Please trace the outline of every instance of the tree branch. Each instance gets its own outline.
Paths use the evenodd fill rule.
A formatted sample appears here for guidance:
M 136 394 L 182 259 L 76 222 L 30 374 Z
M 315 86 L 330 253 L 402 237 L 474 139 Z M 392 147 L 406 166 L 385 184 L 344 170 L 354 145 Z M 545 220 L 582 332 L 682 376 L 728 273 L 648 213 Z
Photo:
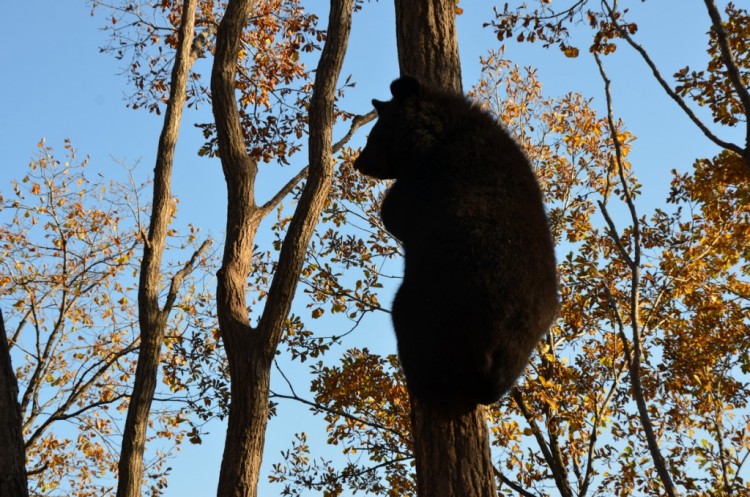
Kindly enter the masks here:
M 296 288 L 309 241 L 327 198 L 333 176 L 333 164 L 331 144 L 336 84 L 340 74 L 351 28 L 351 16 L 354 0 L 332 0 L 329 16 L 328 37 L 323 48 L 316 73 L 309 111 L 309 172 L 308 179 L 284 239 L 279 257 L 277 270 L 269 288 L 266 305 L 259 321 L 257 339 L 266 352 L 269 367 L 282 333 Z
M 739 68 L 729 45 L 728 37 L 719 12 L 715 3 L 713 0 L 704 0 L 710 17 L 712 22 L 712 27 L 716 35 L 722 57 L 722 60 L 726 68 L 733 87 L 742 105 L 745 117 L 746 133 L 746 143 L 743 155 L 750 168 L 750 93 L 747 88 L 743 83 Z
M 178 291 L 183 279 L 193 271 L 196 263 L 200 257 L 210 246 L 212 242 L 210 239 L 206 239 L 201 245 L 193 254 L 191 258 L 173 277 L 171 281 L 170 288 L 165 304 L 162 311 L 165 315 L 169 314 L 177 297 Z
M 614 122 L 610 89 L 610 81 L 605 72 L 599 56 L 594 54 L 605 88 L 608 117 L 608 124 L 615 149 L 619 177 L 633 225 L 633 246 L 634 256 L 628 257 L 631 273 L 630 304 L 630 319 L 631 323 L 633 352 L 630 367 L 630 375 L 631 385 L 649 450 L 658 475 L 667 495 L 671 497 L 676 497 L 677 493 L 665 460 L 661 452 L 654 430 L 641 382 L 641 368 L 642 342 L 640 318 L 639 314 L 641 242 L 640 231 L 640 224 L 633 199 L 624 172 L 625 167 L 621 144 Z M 611 218 L 607 215 L 608 223 L 611 223 Z M 615 232 L 613 228 L 609 231 Z
M 332 153 L 335 154 L 349 141 L 357 130 L 362 126 L 374 120 L 377 116 L 376 110 L 373 110 L 368 113 L 363 115 L 358 115 L 353 118 L 349 131 L 337 142 L 332 147 Z
M 683 111 L 703 133 L 706 137 L 717 145 L 724 149 L 730 150 L 740 155 L 745 156 L 745 150 L 741 147 L 733 143 L 724 141 L 716 136 L 696 115 L 683 99 L 670 87 L 653 61 L 643 47 L 635 42 L 626 29 L 617 22 L 617 18 L 614 11 L 608 3 L 604 2 L 611 20 L 616 26 L 621 37 L 627 41 L 640 55 L 652 71 L 653 75 L 668 95 L 668 96 L 674 100 Z
M 541 429 L 536 422 L 532 414 L 529 410 L 518 387 L 513 387 L 510 394 L 516 405 L 531 428 L 538 445 L 550 469 L 552 470 L 556 480 L 559 476 L 555 470 L 555 459 L 542 433 Z
M 529 492 L 519 485 L 508 478 L 500 471 L 493 464 L 493 471 L 496 477 L 500 479 L 503 483 L 507 485 L 524 497 L 537 497 L 534 493 Z
M 153 197 L 148 231 L 141 261 L 138 291 L 138 312 L 141 340 L 131 397 L 123 431 L 122 444 L 118 466 L 117 497 L 139 497 L 144 473 L 143 460 L 150 409 L 156 387 L 156 381 L 162 345 L 169 312 L 176 298 L 178 285 L 185 273 L 181 271 L 175 275 L 164 308 L 160 308 L 159 299 L 162 270 L 161 265 L 172 213 L 172 201 L 171 184 L 175 150 L 178 139 L 183 110 L 187 97 L 187 82 L 192 62 L 191 53 L 197 5 L 197 0 L 184 0 L 174 63 L 171 71 L 169 98 L 158 143 L 154 170 Z
M 261 216 L 264 217 L 277 207 L 280 202 L 296 187 L 298 183 L 307 177 L 309 170 L 309 166 L 306 166 L 292 178 L 269 200 L 260 207 Z M 331 154 L 338 152 L 351 138 L 358 129 L 363 125 L 375 119 L 377 115 L 374 110 L 367 114 L 354 117 L 349 130 L 344 137 L 331 147 Z

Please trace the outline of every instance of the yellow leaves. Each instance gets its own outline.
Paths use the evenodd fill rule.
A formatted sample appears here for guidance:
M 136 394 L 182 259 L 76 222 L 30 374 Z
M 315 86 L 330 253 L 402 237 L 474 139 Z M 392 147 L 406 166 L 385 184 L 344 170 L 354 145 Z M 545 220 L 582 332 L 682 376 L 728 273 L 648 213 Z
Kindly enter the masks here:
M 574 135 L 566 135 L 563 137 L 563 141 L 571 147 L 573 148 L 577 148 L 583 141 L 581 136 L 577 134 L 572 134 Z

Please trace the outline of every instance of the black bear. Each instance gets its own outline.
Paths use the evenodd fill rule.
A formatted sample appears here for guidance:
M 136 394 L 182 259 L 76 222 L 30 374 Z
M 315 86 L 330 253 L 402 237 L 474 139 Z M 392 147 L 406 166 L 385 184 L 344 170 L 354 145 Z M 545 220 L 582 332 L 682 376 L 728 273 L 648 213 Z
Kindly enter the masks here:
M 536 177 L 523 151 L 492 115 L 473 104 L 462 95 L 430 89 L 412 77 L 403 77 L 391 83 L 392 101 L 372 101 L 379 117 L 353 167 L 360 172 L 379 179 L 395 179 L 382 201 L 381 216 L 385 228 L 402 243 L 405 256 L 403 281 L 391 308 L 400 359 L 410 392 L 425 403 L 443 406 L 454 402 L 492 404 L 510 389 L 523 371 L 536 345 L 553 321 L 558 305 L 554 247 Z

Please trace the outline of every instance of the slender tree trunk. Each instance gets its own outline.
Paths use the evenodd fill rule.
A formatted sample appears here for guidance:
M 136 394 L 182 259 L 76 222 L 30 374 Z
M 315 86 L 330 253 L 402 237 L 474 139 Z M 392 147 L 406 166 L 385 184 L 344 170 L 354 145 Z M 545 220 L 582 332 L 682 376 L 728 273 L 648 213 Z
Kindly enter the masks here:
M 159 296 L 161 277 L 161 264 L 172 206 L 171 179 L 173 160 L 186 94 L 187 79 L 191 62 L 190 54 L 197 0 L 184 0 L 177 52 L 171 78 L 170 98 L 166 108 L 165 119 L 158 147 L 154 176 L 153 203 L 148 236 L 144 244 L 144 251 L 141 267 L 138 296 L 140 335 L 141 340 L 133 390 L 128 408 L 118 469 L 118 480 L 117 497 L 140 497 L 143 479 L 143 457 L 150 410 L 156 386 L 158 368 L 167 319 L 176 295 L 176 275 L 165 306 L 161 309 L 159 303 Z
M 2 311 L 0 311 L 0 497 L 28 497 L 27 476 L 25 466 L 25 452 L 22 431 L 21 412 L 18 400 L 18 387 L 16 377 L 12 367 L 10 354 Z
M 412 421 L 417 474 L 418 495 L 422 497 L 495 497 L 497 494 L 490 452 L 488 431 L 483 407 L 456 406 L 451 409 L 442 409 L 424 405 L 412 397 Z M 411 75 L 434 87 L 462 92 L 460 63 L 455 25 L 455 2 L 451 0 L 395 0 L 398 50 L 401 73 Z
M 261 220 L 269 211 L 268 205 L 256 206 L 253 189 L 258 165 L 247 155 L 234 94 L 234 85 L 240 37 L 246 20 L 255 8 L 256 0 L 230 0 L 217 34 L 216 52 L 211 82 L 214 114 L 223 169 L 228 189 L 228 208 L 225 246 L 222 267 L 218 273 L 217 305 L 220 328 L 226 350 L 231 378 L 231 399 L 226 440 L 218 489 L 219 497 L 252 497 L 256 496 L 260 464 L 262 459 L 268 413 L 269 386 L 272 361 L 287 319 L 308 244 L 330 189 L 333 173 L 331 142 L 335 90 L 350 31 L 353 0 L 332 0 L 327 37 L 318 66 L 310 106 L 309 168 L 308 179 L 282 245 L 278 264 L 258 326 L 254 329 L 249 322 L 245 291 L 255 234 Z

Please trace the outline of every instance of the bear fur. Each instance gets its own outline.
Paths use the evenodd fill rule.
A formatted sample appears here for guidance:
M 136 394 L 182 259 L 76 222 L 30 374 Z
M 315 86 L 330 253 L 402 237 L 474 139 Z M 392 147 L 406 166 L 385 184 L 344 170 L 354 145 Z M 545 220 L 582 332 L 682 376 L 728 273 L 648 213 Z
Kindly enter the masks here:
M 429 89 L 412 77 L 403 77 L 391 83 L 392 101 L 372 101 L 379 117 L 353 167 L 360 172 L 379 179 L 395 179 L 381 204 L 383 226 L 402 243 L 405 256 L 403 281 L 392 305 L 392 317 L 402 367 L 411 393 L 427 404 L 440 405 L 459 403 L 492 404 L 511 388 L 523 371 L 534 348 L 550 326 L 558 309 L 556 267 L 553 244 L 537 180 L 526 155 L 492 115 L 470 102 L 462 95 Z

